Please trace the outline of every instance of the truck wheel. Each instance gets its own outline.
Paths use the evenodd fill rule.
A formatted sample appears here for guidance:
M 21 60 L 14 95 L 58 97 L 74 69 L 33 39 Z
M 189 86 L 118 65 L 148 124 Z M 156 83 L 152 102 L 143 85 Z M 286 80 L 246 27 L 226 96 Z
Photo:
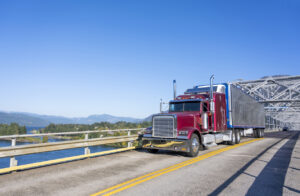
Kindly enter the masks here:
M 241 134 L 240 130 L 237 129 L 233 131 L 235 131 L 235 143 L 238 144 L 240 143 L 241 135 Z
M 236 130 L 233 129 L 231 132 L 231 141 L 228 141 L 229 146 L 230 145 L 234 145 L 236 142 L 236 133 L 235 135 Z
M 240 136 L 243 137 L 245 137 L 245 132 L 243 128 L 240 132 Z
M 261 129 L 257 129 L 257 138 L 261 138 Z
M 146 150 L 150 153 L 156 153 L 160 150 L 156 149 L 148 149 Z
M 264 129 L 261 129 L 261 136 L 263 139 L 264 135 Z
M 256 134 L 257 138 L 260 138 L 264 137 L 264 129 L 259 129 L 255 130 L 258 132 Z
M 256 138 L 258 137 L 258 129 L 253 129 L 253 137 Z
M 201 145 L 199 139 L 198 135 L 194 133 L 193 133 L 190 140 L 189 141 L 189 150 L 191 151 L 187 152 L 187 156 L 192 157 L 193 157 L 197 156 Z

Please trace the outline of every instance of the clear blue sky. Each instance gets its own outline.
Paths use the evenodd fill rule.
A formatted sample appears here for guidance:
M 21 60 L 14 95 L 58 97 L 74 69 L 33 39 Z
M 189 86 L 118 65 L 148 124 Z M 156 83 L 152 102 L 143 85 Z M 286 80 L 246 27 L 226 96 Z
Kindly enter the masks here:
M 172 80 L 177 79 L 179 93 L 196 84 L 207 84 L 210 74 L 215 74 L 216 82 L 232 81 L 241 78 L 246 79 L 257 79 L 266 75 L 283 74 L 300 75 L 300 0 L 250 0 L 246 1 L 236 0 L 199 0 L 195 1 L 139 0 L 105 0 L 83 1 L 70 0 L 8 1 L 0 0 L 0 110 L 26 112 L 73 117 L 78 117 L 106 113 L 119 116 L 126 116 L 142 118 L 159 111 L 159 101 L 161 97 L 166 101 L 172 98 Z

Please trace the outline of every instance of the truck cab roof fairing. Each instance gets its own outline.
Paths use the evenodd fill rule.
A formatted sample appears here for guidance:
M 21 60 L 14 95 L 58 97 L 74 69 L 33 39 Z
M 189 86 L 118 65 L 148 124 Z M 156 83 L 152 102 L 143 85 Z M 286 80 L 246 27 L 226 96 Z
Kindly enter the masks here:
M 183 99 L 179 100 L 173 100 L 168 103 L 171 103 L 185 102 L 200 102 L 204 100 L 201 99 Z
M 193 87 L 195 88 L 187 89 L 184 94 L 195 94 L 206 93 L 210 91 L 210 86 L 207 85 L 203 86 L 200 85 L 198 86 Z M 219 93 L 225 93 L 225 86 L 222 82 L 222 84 L 217 84 L 213 85 L 213 91 Z

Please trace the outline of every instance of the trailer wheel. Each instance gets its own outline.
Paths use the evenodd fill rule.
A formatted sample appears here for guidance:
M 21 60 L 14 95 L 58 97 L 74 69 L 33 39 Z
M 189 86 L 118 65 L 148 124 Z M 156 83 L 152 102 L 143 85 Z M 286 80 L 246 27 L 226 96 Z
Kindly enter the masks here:
M 261 132 L 262 134 L 261 129 L 257 129 L 257 137 L 260 138 L 261 138 Z
M 259 138 L 263 137 L 263 130 L 261 129 L 255 129 L 253 132 L 253 134 L 255 138 Z
M 257 138 L 263 138 L 264 136 L 264 129 L 257 129 L 256 131 L 257 133 L 256 134 Z
M 187 156 L 192 157 L 194 157 L 198 155 L 200 147 L 201 146 L 199 138 L 197 134 L 193 133 L 190 140 L 189 141 L 189 148 L 190 150 L 191 151 L 187 152 Z
M 235 135 L 236 130 L 233 129 L 231 132 L 231 141 L 228 141 L 229 146 L 230 145 L 234 145 L 236 142 L 236 133 Z
M 261 136 L 263 139 L 264 135 L 264 129 L 261 129 Z
M 253 129 L 253 136 L 254 138 L 258 138 L 258 129 Z
M 238 144 L 240 143 L 241 135 L 241 134 L 240 130 L 236 129 L 234 130 L 235 134 L 235 143 Z
M 156 149 L 148 149 L 146 150 L 150 153 L 156 153 L 160 150 Z

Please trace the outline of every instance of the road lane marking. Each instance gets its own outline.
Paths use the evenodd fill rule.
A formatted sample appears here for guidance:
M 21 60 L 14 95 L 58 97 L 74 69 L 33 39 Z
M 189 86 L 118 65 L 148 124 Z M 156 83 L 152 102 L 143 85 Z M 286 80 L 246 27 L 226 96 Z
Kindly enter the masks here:
M 258 139 L 254 139 L 232 146 L 230 146 L 213 151 L 188 160 L 168 167 L 166 168 L 155 171 L 139 177 L 129 180 L 117 185 L 108 188 L 100 191 L 91 195 L 92 196 L 98 196 L 100 195 L 109 196 L 122 191 L 144 182 L 152 179 L 162 175 L 179 169 L 187 166 L 197 162 L 208 158 L 221 153 L 241 146 L 260 140 L 264 139 L 262 138 Z
M 94 194 L 92 195 L 98 195 L 108 191 L 122 186 L 127 184 L 141 179 L 158 173 L 162 172 L 166 170 L 171 169 L 178 166 L 182 165 L 189 162 L 191 162 L 195 159 L 190 159 L 186 161 L 184 161 L 182 162 L 168 167 L 163 169 L 158 170 L 147 174 L 133 179 L 120 184 L 114 186 L 101 191 Z
M 65 162 L 77 160 L 85 158 L 93 157 L 98 156 L 115 153 L 120 152 L 122 152 L 135 149 L 135 147 L 130 147 L 126 148 L 122 148 L 113 150 L 99 152 L 83 155 L 74 156 L 70 157 L 63 158 L 52 160 L 47 161 L 39 162 L 23 165 L 16 166 L 7 168 L 0 169 L 0 174 L 6 173 L 14 171 L 27 169 L 44 166 L 49 165 L 51 165 Z

